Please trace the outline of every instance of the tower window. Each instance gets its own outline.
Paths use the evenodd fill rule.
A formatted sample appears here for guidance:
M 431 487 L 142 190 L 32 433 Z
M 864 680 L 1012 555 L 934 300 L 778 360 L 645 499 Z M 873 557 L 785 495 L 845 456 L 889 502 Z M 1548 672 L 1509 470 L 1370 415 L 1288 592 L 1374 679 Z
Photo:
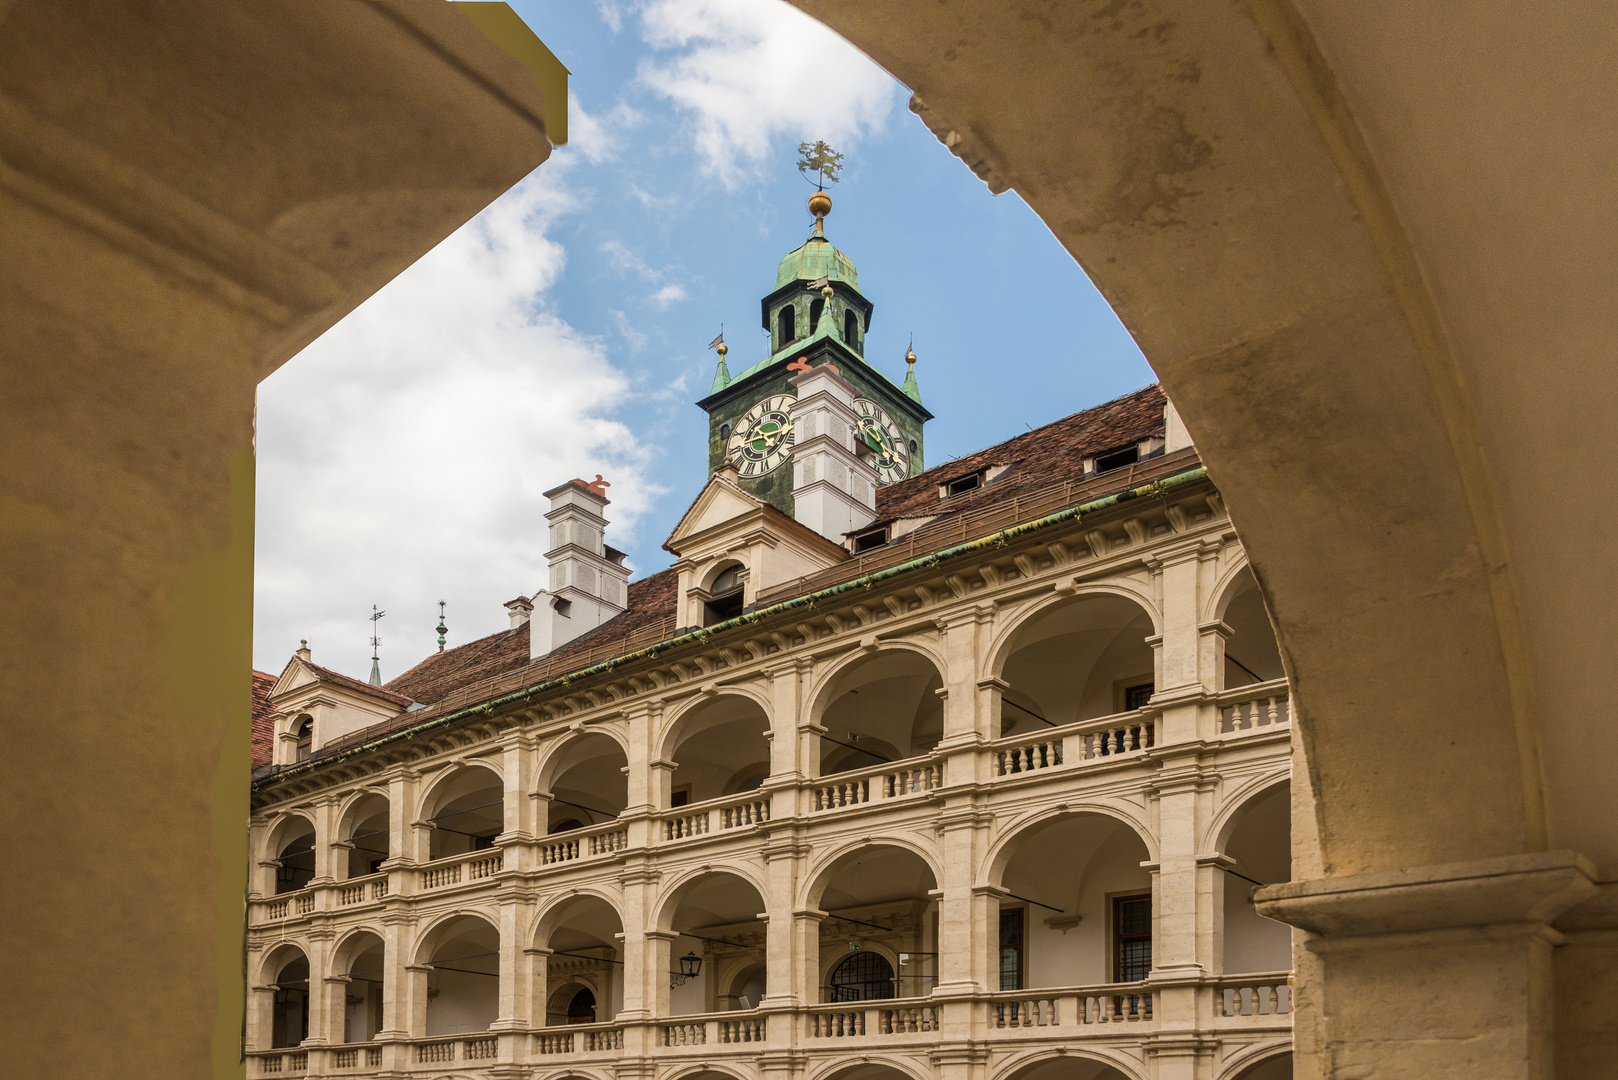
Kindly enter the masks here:
M 1139 446 L 1133 445 L 1095 456 L 1095 473 L 1101 473 L 1136 463 L 1140 458 Z
M 796 339 L 796 330 L 795 309 L 791 304 L 779 309 L 777 320 L 778 347 L 783 347 Z
M 296 756 L 295 760 L 300 762 L 308 759 L 312 753 L 312 719 L 306 716 L 299 719 L 295 729 L 296 739 Z
M 851 348 L 858 347 L 859 319 L 856 312 L 849 310 L 844 315 L 843 337 L 846 344 Z
M 818 327 L 821 315 L 824 309 L 825 303 L 823 299 L 816 299 L 811 303 L 810 314 L 810 323 L 809 330 L 812 335 Z

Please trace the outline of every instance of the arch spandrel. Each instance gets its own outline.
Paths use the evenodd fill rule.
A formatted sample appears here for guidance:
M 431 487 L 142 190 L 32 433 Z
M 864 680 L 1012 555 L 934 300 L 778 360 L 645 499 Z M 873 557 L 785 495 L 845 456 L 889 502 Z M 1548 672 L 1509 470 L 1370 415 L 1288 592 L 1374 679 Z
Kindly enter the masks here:
M 1218 853 L 1223 851 L 1247 806 L 1281 787 L 1290 787 L 1291 769 L 1281 772 L 1266 773 L 1246 779 L 1223 795 L 1200 840 L 1199 850 Z

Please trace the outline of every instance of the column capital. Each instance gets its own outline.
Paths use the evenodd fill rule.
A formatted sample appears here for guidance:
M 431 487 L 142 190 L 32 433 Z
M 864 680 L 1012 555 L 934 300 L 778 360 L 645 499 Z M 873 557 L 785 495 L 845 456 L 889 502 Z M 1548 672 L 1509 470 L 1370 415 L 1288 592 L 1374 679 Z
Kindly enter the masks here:
M 1574 852 L 1558 851 L 1287 883 L 1264 887 L 1255 897 L 1258 914 L 1328 938 L 1372 938 L 1398 934 L 1528 923 L 1549 924 L 1567 909 L 1597 894 L 1596 871 L 1588 860 Z

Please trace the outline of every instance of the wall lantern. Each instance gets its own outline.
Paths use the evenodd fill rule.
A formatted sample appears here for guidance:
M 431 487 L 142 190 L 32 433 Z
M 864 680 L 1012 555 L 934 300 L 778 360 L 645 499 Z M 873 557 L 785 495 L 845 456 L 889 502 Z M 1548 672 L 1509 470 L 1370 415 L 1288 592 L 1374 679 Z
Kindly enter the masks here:
M 671 988 L 683 985 L 687 980 L 700 976 L 703 960 L 693 952 L 689 952 L 683 957 L 679 958 L 678 962 L 680 971 L 676 972 L 670 972 L 671 980 Z

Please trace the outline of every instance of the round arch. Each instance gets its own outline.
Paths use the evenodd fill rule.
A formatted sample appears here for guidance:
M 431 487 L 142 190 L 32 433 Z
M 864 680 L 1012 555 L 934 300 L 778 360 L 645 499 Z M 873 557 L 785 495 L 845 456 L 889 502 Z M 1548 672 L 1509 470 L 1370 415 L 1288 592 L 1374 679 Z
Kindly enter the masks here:
M 531 922 L 525 939 L 535 948 L 546 948 L 545 943 L 560 925 L 565 923 L 572 914 L 594 902 L 598 902 L 611 910 L 622 925 L 623 896 L 594 886 L 581 886 L 567 893 L 545 901 Z
M 356 955 L 368 950 L 369 944 L 363 940 L 366 936 L 373 937 L 385 945 L 386 938 L 383 927 L 378 924 L 363 923 L 355 926 L 345 928 L 333 942 L 328 959 L 328 976 L 341 976 L 352 963 Z M 360 945 L 366 945 L 368 949 L 359 949 Z
M 761 912 L 768 892 L 766 883 L 753 872 L 752 868 L 737 864 L 710 868 L 697 867 L 686 870 L 668 884 L 659 895 L 654 905 L 655 916 L 651 924 L 653 929 L 663 932 L 669 932 L 684 895 L 692 887 L 707 879 L 721 877 L 732 877 L 749 886 L 759 896 Z
M 291 835 L 300 835 L 304 829 L 318 837 L 318 829 L 314 817 L 309 813 L 301 809 L 283 811 L 276 815 L 265 830 L 261 858 L 267 860 L 279 859 L 279 852 Z
M 806 695 L 809 705 L 806 715 L 815 723 L 820 723 L 839 681 L 847 674 L 883 656 L 902 653 L 913 654 L 924 658 L 932 664 L 942 681 L 947 671 L 947 659 L 939 652 L 922 642 L 905 640 L 883 642 L 873 649 L 858 649 L 839 659 L 819 675 Z
M 841 869 L 880 848 L 898 849 L 919 858 L 932 876 L 935 884 L 942 881 L 941 862 L 937 854 L 913 839 L 899 835 L 884 834 L 861 838 L 858 844 L 821 856 L 805 873 L 796 906 L 801 909 L 819 909 L 825 890 Z
M 422 788 L 418 803 L 417 817 L 427 821 L 441 808 L 441 804 L 458 796 L 460 792 L 449 793 L 462 785 L 464 780 L 479 772 L 486 772 L 492 781 L 503 788 L 503 772 L 497 763 L 483 759 L 450 762 L 435 773 Z
M 337 812 L 333 817 L 335 833 L 339 839 L 346 838 L 357 823 L 353 819 L 355 814 L 363 809 L 366 802 L 373 799 L 380 799 L 391 804 L 386 787 L 381 785 L 368 785 L 350 793 L 340 802 Z
M 1278 789 L 1290 788 L 1291 772 L 1274 772 L 1250 778 L 1225 796 L 1219 805 L 1203 836 L 1200 850 L 1222 853 L 1245 811 L 1256 801 Z
M 309 943 L 301 938 L 288 938 L 277 942 L 267 951 L 258 963 L 256 985 L 270 985 L 274 983 L 278 971 L 289 963 L 297 959 L 302 959 L 307 963 L 309 954 Z
M 1150 620 L 1153 636 L 1162 634 L 1162 615 L 1148 589 L 1128 582 L 1102 581 L 1085 583 L 1070 593 L 1055 593 L 1039 598 L 1022 609 L 994 636 L 986 650 L 989 660 L 984 667 L 984 677 L 1002 678 L 1006 661 L 1021 647 L 1020 637 L 1034 624 L 1057 610 L 1105 597 L 1112 597 L 1134 602 Z
M 568 752 L 586 740 L 603 736 L 614 742 L 627 761 L 630 747 L 628 736 L 619 723 L 610 721 L 605 723 L 577 724 L 543 748 L 536 763 L 533 791 L 542 794 L 546 793 L 557 778 L 558 768 L 565 769 L 563 763 Z
M 1031 1051 L 1011 1058 L 990 1074 L 988 1080 L 1121 1080 L 1145 1080 L 1139 1064 L 1120 1053 L 1109 1054 L 1104 1048 L 1076 1049 L 1062 1048 Z
M 1250 587 L 1256 587 L 1256 580 L 1252 578 L 1250 562 L 1244 550 L 1237 544 L 1230 549 L 1233 553 L 1229 563 L 1220 574 L 1209 591 L 1201 616 L 1201 621 L 1206 622 L 1221 620 L 1232 599 Z
M 430 963 L 432 954 L 443 941 L 448 930 L 456 928 L 461 921 L 469 919 L 481 921 L 498 936 L 499 919 L 497 913 L 479 908 L 460 908 L 439 913 L 418 933 L 407 954 L 412 957 L 411 963 L 418 966 Z
M 1035 811 L 1009 822 L 991 841 L 989 849 L 984 858 L 978 880 L 992 884 L 998 884 L 1019 840 L 1065 818 L 1089 815 L 1111 819 L 1129 828 L 1145 847 L 1151 860 L 1156 861 L 1159 857 L 1156 839 L 1147 824 L 1119 807 L 1103 803 L 1074 803 L 1070 802 L 1051 809 Z
M 806 1080 L 892 1080 L 883 1077 L 882 1070 L 890 1070 L 909 1080 L 931 1080 L 932 1072 L 917 1063 L 898 1056 L 878 1054 L 862 1054 L 857 1061 L 851 1062 L 845 1057 L 830 1061 L 808 1074 Z
M 1241 1048 L 1222 1064 L 1216 1080 L 1290 1080 L 1293 1075 L 1293 1044 L 1289 1041 L 1265 1043 Z
M 693 719 L 699 718 L 700 714 L 728 698 L 742 700 L 754 705 L 763 713 L 768 729 L 773 731 L 773 717 L 769 700 L 749 687 L 737 685 L 718 689 L 712 694 L 700 694 L 681 704 L 664 719 L 656 744 L 655 761 L 671 761 L 677 747 L 687 737 L 686 731 Z
M 699 1080 L 699 1078 L 715 1078 L 715 1080 L 754 1080 L 755 1074 L 737 1069 L 733 1066 L 705 1062 L 698 1064 L 694 1064 L 669 1072 L 660 1080 Z

